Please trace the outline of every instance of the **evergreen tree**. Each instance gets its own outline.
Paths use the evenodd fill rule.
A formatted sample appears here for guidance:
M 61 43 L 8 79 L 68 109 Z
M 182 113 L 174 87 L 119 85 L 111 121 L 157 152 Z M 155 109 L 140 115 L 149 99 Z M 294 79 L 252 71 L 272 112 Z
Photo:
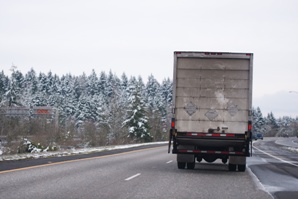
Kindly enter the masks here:
M 157 81 L 153 76 L 154 75 L 149 75 L 145 90 L 145 100 L 147 112 L 148 119 L 150 124 L 152 135 L 153 136 L 155 140 L 161 140 L 163 136 L 162 135 L 163 127 L 162 114 L 161 110 L 162 98 L 161 92 L 160 85 Z
M 71 117 L 75 114 L 77 105 L 75 102 L 76 102 L 73 97 L 74 89 L 73 91 L 74 84 L 72 76 L 69 74 L 67 75 L 63 75 L 61 78 L 61 80 L 58 89 L 60 95 L 59 104 L 60 115 L 59 117 L 65 121 L 66 121 L 66 119 Z
M 23 87 L 24 79 L 22 73 L 18 71 L 13 69 L 12 72 L 11 79 L 8 90 L 4 95 L 5 97 L 6 95 L 6 99 L 8 102 L 8 106 L 22 106 L 22 102 L 21 102 Z
M 47 77 L 44 73 L 40 73 L 38 77 L 37 85 L 38 91 L 32 100 L 32 106 L 47 106 L 48 102 L 48 86 Z
M 99 92 L 100 94 L 103 98 L 106 104 L 108 103 L 108 99 L 106 95 L 107 91 L 106 93 L 107 83 L 107 76 L 105 72 L 103 70 L 100 74 L 98 85 Z
M 48 83 L 47 90 L 47 94 L 48 98 L 47 105 L 50 106 L 56 106 L 58 105 L 60 100 L 59 91 L 59 84 L 60 80 L 58 76 L 56 75 L 53 76 L 51 72 L 49 72 L 47 78 Z
M 256 133 L 266 133 L 265 125 L 265 121 L 262 115 L 262 113 L 259 107 L 256 108 L 258 109 L 254 109 L 253 107 L 253 132 Z
M 4 96 L 7 91 L 8 91 L 9 83 L 9 78 L 6 76 L 5 75 L 3 71 L 0 74 L 0 107 L 6 105 L 3 103 L 7 100 L 6 99 Z
M 24 104 L 31 107 L 32 106 L 32 102 L 35 97 L 38 93 L 38 82 L 35 71 L 32 68 L 25 76 L 25 85 L 26 85 L 24 90 L 24 94 L 25 102 Z
M 289 136 L 294 134 L 295 130 L 295 120 L 292 118 L 288 116 L 284 116 L 278 119 L 277 120 L 278 125 L 279 127 L 279 131 L 278 136 Z
M 82 84 L 82 80 L 83 81 L 87 79 L 84 75 L 76 78 L 75 77 L 74 84 L 74 90 L 73 88 L 74 99 L 77 103 L 78 102 L 80 98 L 83 94 L 84 92 L 84 88 Z
M 128 116 L 127 120 L 122 123 L 127 126 L 129 131 L 129 137 L 137 141 L 151 141 L 152 139 L 149 130 L 148 118 L 146 115 L 145 104 L 142 95 L 142 89 L 143 87 L 141 78 L 140 77 L 138 82 L 134 77 L 130 79 L 129 86 L 129 106 L 127 112 L 128 112 Z
M 270 114 L 269 112 L 267 117 L 268 121 L 268 124 L 271 125 L 272 128 L 278 128 L 279 126 L 275 117 L 271 111 Z
M 119 86 L 119 91 L 120 99 L 121 99 L 119 103 L 121 103 L 121 106 L 125 108 L 126 107 L 127 107 L 129 103 L 128 98 L 129 94 L 130 96 L 129 86 L 128 88 L 129 82 L 127 77 L 124 72 L 121 77 L 121 82 Z M 126 116 L 124 116 L 123 120 L 125 120 Z
M 92 70 L 92 74 L 91 72 L 90 76 L 88 76 L 87 81 L 87 89 L 88 95 L 94 96 L 94 95 L 98 93 L 98 78 L 95 72 L 95 70 Z
M 123 73 L 121 77 L 121 81 L 119 86 L 118 93 L 119 93 L 117 97 L 118 98 L 117 102 L 122 111 L 121 112 L 121 125 L 128 117 L 127 107 L 130 105 L 129 97 L 132 93 L 132 92 L 129 88 L 129 81 L 125 73 Z M 122 132 L 123 136 L 121 137 L 127 137 L 127 132 Z M 122 125 L 121 128 L 122 130 Z
M 163 131 L 165 134 L 170 127 L 171 117 L 172 100 L 173 96 L 173 85 L 172 81 L 168 78 L 169 79 L 164 79 L 161 85 L 159 93 L 160 93 L 161 97 L 161 99 L 159 105 L 159 109 L 161 113 L 162 117 L 163 127 Z M 166 135 L 164 135 L 163 138 L 164 140 Z
M 115 93 L 114 94 L 115 90 L 114 91 L 116 84 L 116 83 L 113 73 L 110 71 L 107 78 L 105 90 L 105 97 L 109 98 L 108 99 L 107 101 L 108 103 L 110 98 L 111 99 L 113 98 Z
M 150 110 L 150 111 L 154 113 L 155 112 L 158 110 L 158 103 L 160 102 L 161 98 L 159 91 L 160 87 L 159 83 L 157 81 L 153 76 L 154 75 L 150 75 L 148 79 L 148 81 L 146 85 L 145 92 L 145 99 L 146 105 Z
M 272 112 L 271 112 L 269 113 L 268 114 L 266 120 L 266 124 L 270 129 L 269 131 L 268 129 L 269 136 L 276 136 L 276 135 L 278 132 L 279 125 L 278 125 L 277 121 Z

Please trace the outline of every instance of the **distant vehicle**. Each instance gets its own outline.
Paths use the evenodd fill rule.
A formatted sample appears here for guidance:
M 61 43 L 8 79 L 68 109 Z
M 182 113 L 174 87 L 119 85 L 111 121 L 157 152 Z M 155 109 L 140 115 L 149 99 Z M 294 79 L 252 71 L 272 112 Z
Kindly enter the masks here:
M 253 135 L 253 139 L 256 140 L 260 139 L 263 140 L 263 134 L 259 133 L 257 133 Z
M 246 167 L 246 157 L 250 157 L 250 152 L 252 120 L 251 109 L 252 111 L 252 76 L 253 54 L 249 53 L 202 52 L 174 52 L 174 58 L 173 99 L 174 103 L 172 120 L 170 133 L 169 152 L 171 148 L 171 140 L 173 140 L 173 148 L 172 153 L 177 155 L 177 163 L 178 169 L 195 169 L 195 160 L 201 162 L 203 158 L 207 162 L 211 163 L 220 158 L 224 164 L 228 162 L 228 167 L 230 171 L 237 171 L 244 172 Z

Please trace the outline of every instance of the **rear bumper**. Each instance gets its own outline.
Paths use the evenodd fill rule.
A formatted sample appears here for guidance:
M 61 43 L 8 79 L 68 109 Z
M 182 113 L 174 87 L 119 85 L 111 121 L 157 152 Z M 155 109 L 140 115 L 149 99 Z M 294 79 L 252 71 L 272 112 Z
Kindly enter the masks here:
M 210 155 L 221 156 L 250 156 L 249 148 L 250 142 L 250 138 L 249 133 L 241 134 L 229 134 L 207 133 L 199 133 L 179 132 L 175 132 L 173 129 L 174 134 L 173 135 L 173 148 L 172 153 L 177 154 L 193 154 L 198 156 L 201 155 L 206 156 Z

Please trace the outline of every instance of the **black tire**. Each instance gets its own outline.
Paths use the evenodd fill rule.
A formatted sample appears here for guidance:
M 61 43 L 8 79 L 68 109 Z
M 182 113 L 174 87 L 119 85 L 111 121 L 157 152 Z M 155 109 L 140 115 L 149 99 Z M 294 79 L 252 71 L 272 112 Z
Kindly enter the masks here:
M 229 171 L 236 171 L 236 166 L 238 165 L 234 164 L 228 164 Z
M 178 169 L 185 169 L 186 163 L 184 162 L 177 162 Z
M 238 171 L 241 172 L 245 172 L 246 168 L 246 165 L 238 165 Z
M 195 162 L 190 162 L 192 163 L 187 163 L 187 169 L 194 169 L 195 167 Z
M 223 164 L 226 164 L 228 160 L 226 159 L 228 158 L 223 158 L 222 161 Z

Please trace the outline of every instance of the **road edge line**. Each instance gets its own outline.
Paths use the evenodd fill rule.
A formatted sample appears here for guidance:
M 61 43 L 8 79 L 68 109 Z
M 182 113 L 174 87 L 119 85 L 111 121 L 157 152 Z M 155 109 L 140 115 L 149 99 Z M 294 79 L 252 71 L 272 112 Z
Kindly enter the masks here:
M 282 162 L 285 163 L 289 164 L 293 166 L 298 167 L 298 165 L 289 161 L 285 160 L 282 159 L 266 152 L 254 146 L 253 147 L 253 148 L 269 156 Z

